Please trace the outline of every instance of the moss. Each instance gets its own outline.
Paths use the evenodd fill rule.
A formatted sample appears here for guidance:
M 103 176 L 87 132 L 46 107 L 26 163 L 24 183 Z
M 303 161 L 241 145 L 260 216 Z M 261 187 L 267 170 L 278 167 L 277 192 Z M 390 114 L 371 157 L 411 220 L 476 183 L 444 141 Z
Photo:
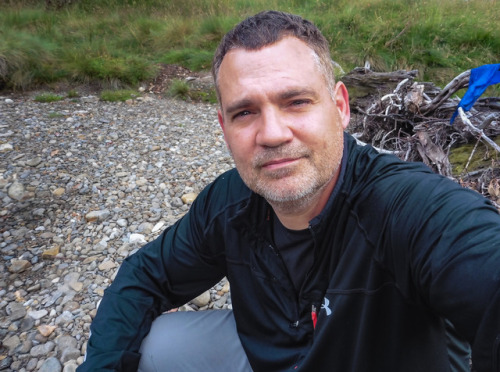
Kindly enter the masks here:
M 498 162 L 499 156 L 492 147 L 483 143 L 479 143 L 470 161 L 467 169 L 465 169 L 470 156 L 474 149 L 476 143 L 471 143 L 469 144 L 465 144 L 451 149 L 449 156 L 449 160 L 452 166 L 452 171 L 453 175 L 458 176 L 465 171 L 469 172 L 480 169 L 490 167 L 494 159 Z M 493 140 L 500 146 L 500 137 Z

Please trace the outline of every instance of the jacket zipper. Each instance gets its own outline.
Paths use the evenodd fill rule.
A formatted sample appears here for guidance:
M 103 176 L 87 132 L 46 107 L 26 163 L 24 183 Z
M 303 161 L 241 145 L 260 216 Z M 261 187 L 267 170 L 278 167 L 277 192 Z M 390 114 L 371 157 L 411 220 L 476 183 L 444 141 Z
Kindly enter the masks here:
M 299 301 L 298 296 L 295 292 L 294 288 L 291 293 L 294 293 L 294 319 L 297 319 L 296 320 L 289 323 L 289 327 L 293 329 L 294 328 L 298 328 L 300 324 L 299 307 Z M 277 249 L 271 244 L 269 244 L 269 247 L 274 254 L 280 261 L 283 268 L 285 268 L 286 275 L 288 280 L 288 284 L 289 288 L 293 288 L 293 284 L 285 264 L 281 255 Z M 273 280 L 276 280 L 276 277 L 273 276 Z

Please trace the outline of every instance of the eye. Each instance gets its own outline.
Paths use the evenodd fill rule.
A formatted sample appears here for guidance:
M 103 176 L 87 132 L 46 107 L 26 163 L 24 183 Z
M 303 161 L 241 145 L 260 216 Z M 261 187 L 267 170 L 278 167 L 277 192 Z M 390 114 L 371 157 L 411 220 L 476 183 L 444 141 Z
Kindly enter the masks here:
M 233 119 L 237 119 L 238 118 L 247 116 L 251 114 L 252 113 L 248 110 L 244 110 L 242 111 L 241 111 L 237 113 L 233 116 Z
M 297 100 L 293 100 L 290 105 L 293 106 L 300 106 L 305 105 L 309 103 L 310 103 L 310 101 L 306 99 L 295 99 Z

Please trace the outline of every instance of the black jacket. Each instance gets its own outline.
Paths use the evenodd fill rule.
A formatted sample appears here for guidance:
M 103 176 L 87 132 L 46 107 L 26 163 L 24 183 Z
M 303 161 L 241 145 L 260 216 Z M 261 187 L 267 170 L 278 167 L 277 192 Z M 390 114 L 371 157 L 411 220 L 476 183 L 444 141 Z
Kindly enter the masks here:
M 279 253 L 272 247 L 269 224 L 270 204 L 246 187 L 235 170 L 225 173 L 202 192 L 184 217 L 155 240 L 124 261 L 115 281 L 106 291 L 91 329 L 86 361 L 78 371 L 113 370 L 135 370 L 140 356 L 137 351 L 154 318 L 166 310 L 183 304 L 213 285 L 226 275 L 230 281 L 233 307 L 239 335 L 253 369 L 257 371 L 449 371 L 450 365 L 443 318 L 447 318 L 455 325 L 457 332 L 472 344 L 474 366 L 479 371 L 500 371 L 500 217 L 496 209 L 482 196 L 432 172 L 422 164 L 402 162 L 392 156 L 379 154 L 371 148 L 357 146 L 351 136 L 346 135 L 346 143 L 339 180 L 323 212 L 309 223 L 315 245 L 314 263 L 299 293 L 295 291 Z M 314 329 L 311 312 L 317 311 L 317 323 Z

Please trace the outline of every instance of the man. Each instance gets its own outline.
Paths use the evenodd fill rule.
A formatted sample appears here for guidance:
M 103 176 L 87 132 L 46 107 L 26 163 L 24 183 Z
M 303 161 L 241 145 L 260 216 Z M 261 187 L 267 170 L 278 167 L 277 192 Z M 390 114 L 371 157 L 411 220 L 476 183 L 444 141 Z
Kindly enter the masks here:
M 434 371 L 467 370 L 469 361 L 460 352 L 462 338 L 472 344 L 472 359 L 477 371 L 500 370 L 500 215 L 485 198 L 429 171 L 423 164 L 405 163 L 367 147 L 360 147 L 344 132 L 350 117 L 346 87 L 334 79 L 327 41 L 313 24 L 297 16 L 270 10 L 243 21 L 224 37 L 214 57 L 213 72 L 220 104 L 218 118 L 237 168 L 221 176 L 201 193 L 186 216 L 124 262 L 113 284 L 106 292 L 93 323 L 85 362 L 79 370 L 134 370 L 138 370 L 175 371 L 286 371 Z M 222 311 L 164 314 L 157 319 L 145 341 L 153 320 L 165 311 L 185 303 L 224 277 L 229 277 L 234 312 Z

